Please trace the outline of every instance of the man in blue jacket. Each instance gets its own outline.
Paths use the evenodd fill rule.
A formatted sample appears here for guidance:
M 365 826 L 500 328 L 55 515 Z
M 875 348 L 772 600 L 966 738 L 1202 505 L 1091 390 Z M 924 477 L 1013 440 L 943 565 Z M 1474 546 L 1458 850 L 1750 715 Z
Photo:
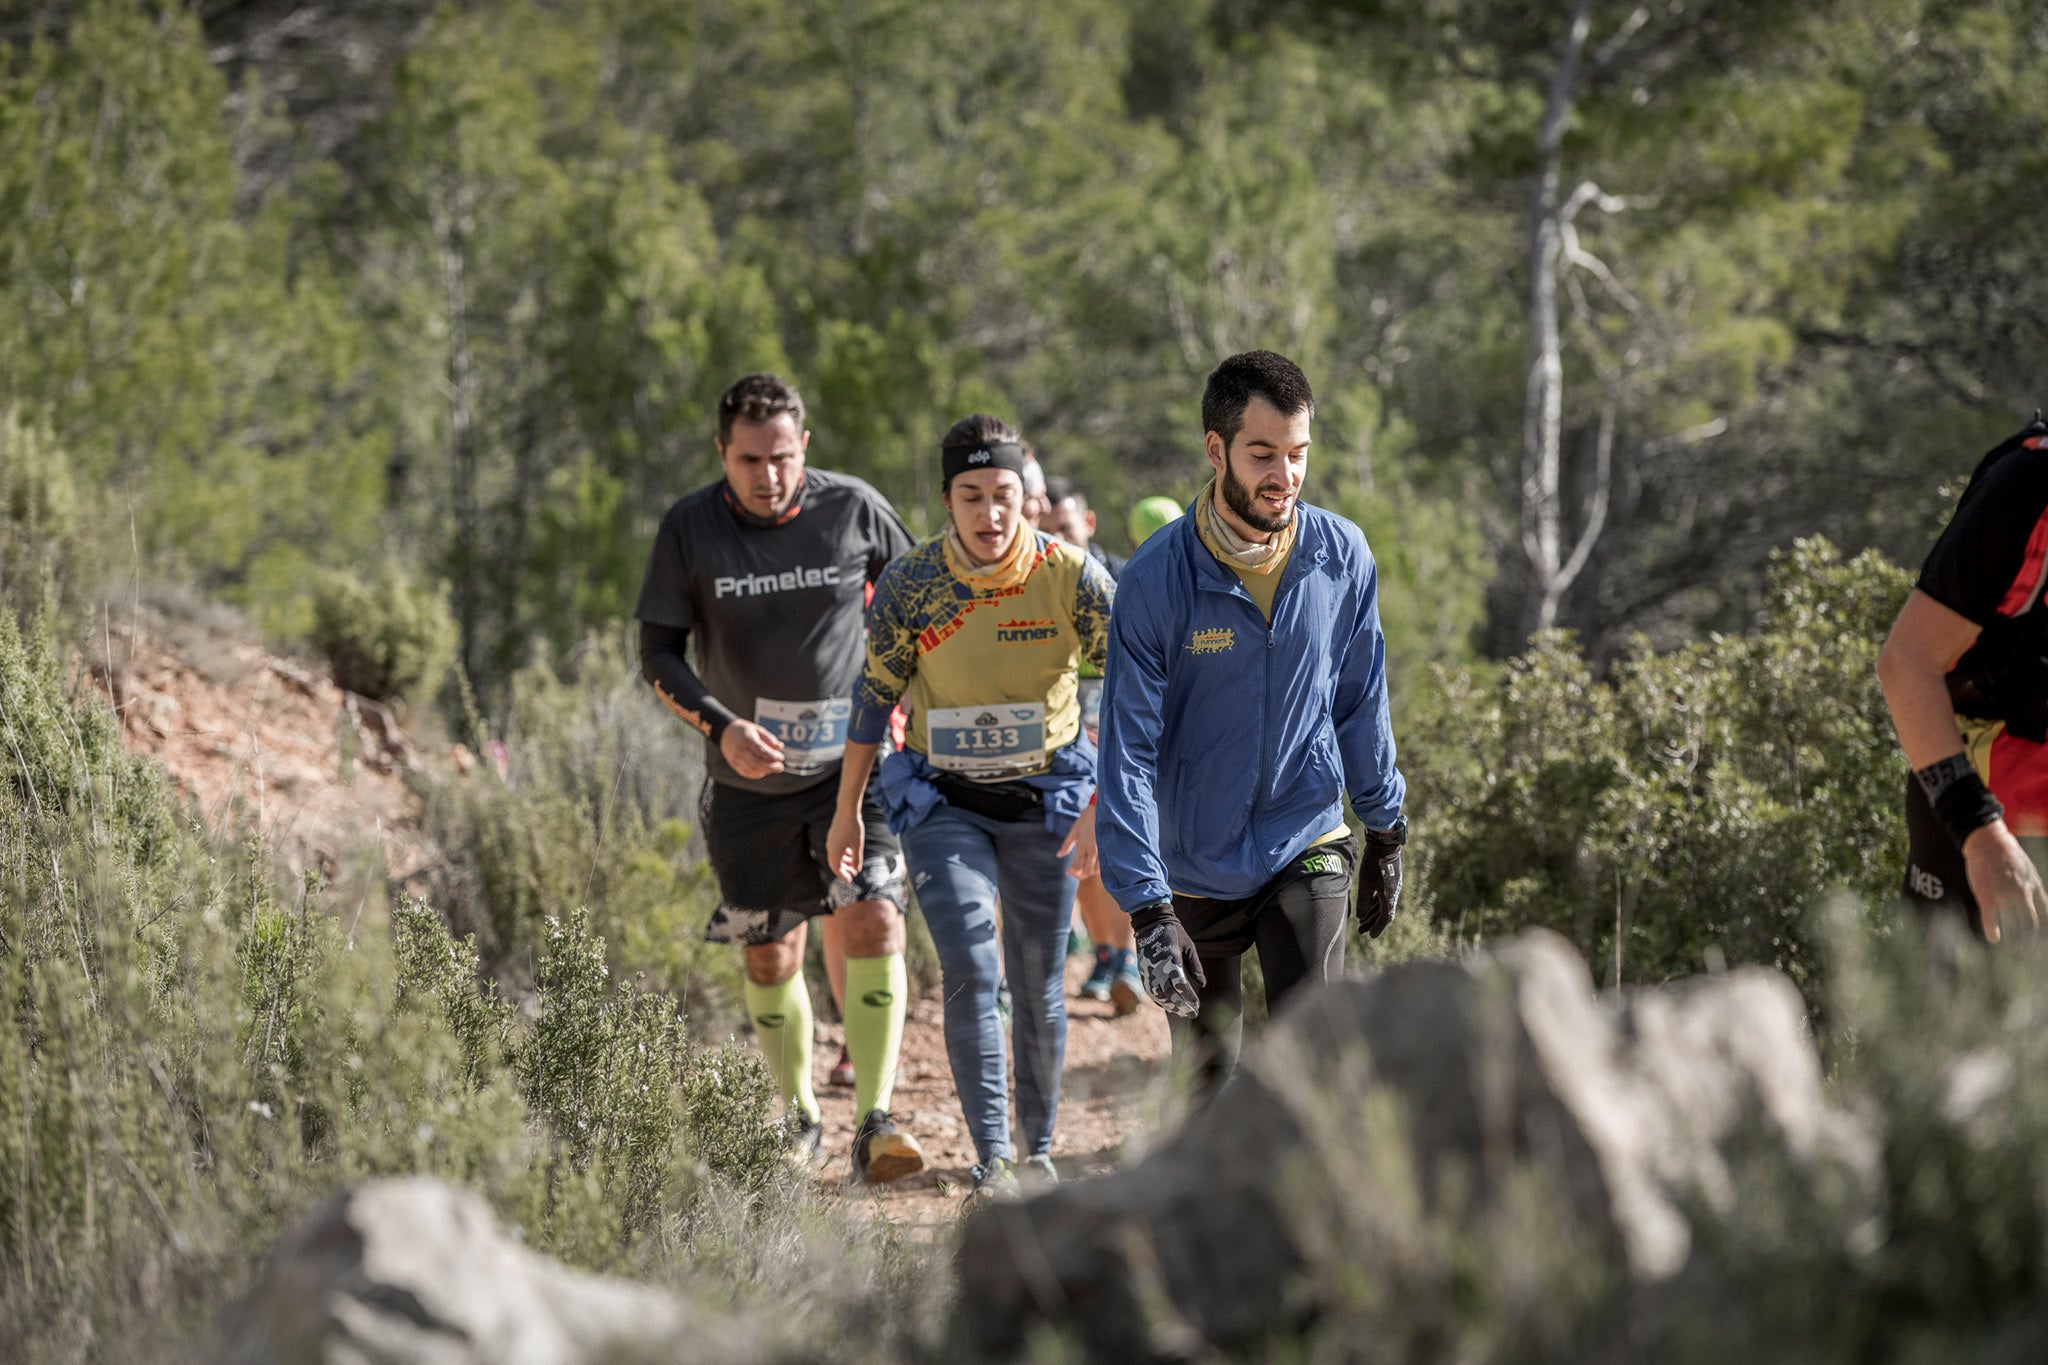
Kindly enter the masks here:
M 1332 513 L 1299 503 L 1314 409 L 1311 388 L 1298 366 L 1271 351 L 1230 356 L 1209 376 L 1202 405 L 1206 455 L 1216 475 L 1183 517 L 1146 541 L 1126 567 L 1112 616 L 1100 741 L 1098 832 L 1105 886 L 1133 921 L 1145 990 L 1171 1015 L 1176 1056 L 1192 1062 L 1206 1091 L 1221 1083 L 1235 1063 L 1241 1030 L 1240 958 L 1257 946 L 1270 1009 L 1303 984 L 1340 978 L 1354 878 L 1359 929 L 1376 938 L 1393 918 L 1400 890 L 1404 781 L 1395 764 L 1373 557 L 1359 528 Z M 1363 866 L 1344 822 L 1345 795 L 1365 829 Z

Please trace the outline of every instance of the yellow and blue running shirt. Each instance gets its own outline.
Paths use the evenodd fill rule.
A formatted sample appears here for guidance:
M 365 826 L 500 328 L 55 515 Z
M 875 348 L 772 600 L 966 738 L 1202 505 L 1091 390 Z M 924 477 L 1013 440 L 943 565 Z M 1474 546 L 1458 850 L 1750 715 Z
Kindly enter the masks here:
M 1025 528 L 1035 543 L 1026 551 L 1021 579 L 996 586 L 958 576 L 948 562 L 944 535 L 932 538 L 891 562 L 878 581 L 869 611 L 866 663 L 855 690 L 850 739 L 862 743 L 880 742 L 891 710 L 907 690 L 911 707 L 905 747 L 966 775 L 987 780 L 1043 774 L 1053 753 L 1074 742 L 1081 730 L 1075 669 L 1084 660 L 1100 669 L 1106 661 L 1108 623 L 1115 589 L 1103 567 L 1079 549 Z M 987 744 L 992 757 L 976 768 L 973 751 Z M 1018 761 L 1004 769 L 1005 753 Z

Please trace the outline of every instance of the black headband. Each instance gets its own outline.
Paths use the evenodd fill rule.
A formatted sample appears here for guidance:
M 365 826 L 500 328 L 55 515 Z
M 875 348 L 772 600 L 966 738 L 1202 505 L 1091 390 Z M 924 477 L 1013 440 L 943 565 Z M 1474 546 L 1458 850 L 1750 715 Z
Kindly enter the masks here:
M 1024 446 L 1011 440 L 972 446 L 957 446 L 941 447 L 943 482 L 948 485 L 956 475 L 983 469 L 1006 469 L 1016 473 L 1022 478 L 1025 468 Z

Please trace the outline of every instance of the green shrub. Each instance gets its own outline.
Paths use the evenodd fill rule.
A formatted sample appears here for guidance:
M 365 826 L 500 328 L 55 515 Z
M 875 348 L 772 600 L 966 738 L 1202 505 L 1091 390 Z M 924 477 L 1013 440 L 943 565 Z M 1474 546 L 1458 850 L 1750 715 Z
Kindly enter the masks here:
M 73 612 L 87 604 L 96 589 L 101 566 L 95 546 L 85 533 L 84 512 L 67 457 L 48 430 L 23 423 L 14 409 L 0 409 L 0 599 L 23 621 L 47 612 Z
M 458 932 L 474 936 L 485 970 L 507 981 L 533 981 L 551 918 L 587 906 L 591 929 L 609 944 L 610 967 L 624 978 L 645 975 L 651 987 L 673 994 L 694 1017 L 738 1017 L 740 954 L 701 939 L 716 893 L 695 828 L 704 781 L 702 739 L 658 705 L 617 638 L 592 637 L 560 670 L 545 661 L 516 673 L 500 728 L 506 763 L 503 780 L 488 762 L 466 777 L 424 774 L 419 779 L 427 833 L 444 854 L 433 875 L 429 896 Z
M 1454 940 L 1472 942 L 1541 924 L 1562 932 L 1582 949 L 1603 982 L 1652 982 L 1697 972 L 1712 960 L 1776 964 L 1812 994 L 1821 965 L 1811 918 L 1831 890 L 1848 889 L 1869 903 L 1888 903 L 1901 876 L 1903 837 L 1897 810 L 1904 771 L 1874 674 L 1876 650 L 1910 583 L 1874 551 L 1846 562 L 1826 541 L 1813 540 L 1775 558 L 1765 613 L 1751 634 L 1718 636 L 1662 656 L 1642 644 L 1600 681 L 1566 636 L 1547 636 L 1497 673 L 1443 671 L 1436 696 L 1419 699 L 1402 757 L 1411 777 L 1420 899 Z
M 690 1255 L 678 1231 L 713 1216 L 737 1240 L 756 1218 L 789 1221 L 791 1199 L 767 1116 L 773 1092 L 758 1062 L 734 1050 L 688 1044 L 671 999 L 620 987 L 604 967 L 606 948 L 577 913 L 548 925 L 530 1022 L 479 981 L 476 944 L 454 940 L 429 906 L 409 901 L 394 912 L 391 935 L 345 925 L 314 881 L 282 893 L 259 845 L 209 839 L 177 807 L 155 769 L 124 752 L 103 702 L 74 708 L 46 636 L 26 637 L 0 611 L 0 1335 L 10 1357 L 54 1361 L 161 1358 L 203 1330 L 286 1226 L 339 1185 L 386 1173 L 431 1173 L 476 1188 L 539 1249 L 586 1267 L 665 1273 Z
M 386 561 L 368 582 L 340 570 L 322 575 L 314 590 L 312 642 L 327 660 L 336 685 L 376 701 L 416 697 L 421 687 L 436 688 L 453 660 L 456 631 L 443 594 L 432 585 L 416 583 L 394 562 Z

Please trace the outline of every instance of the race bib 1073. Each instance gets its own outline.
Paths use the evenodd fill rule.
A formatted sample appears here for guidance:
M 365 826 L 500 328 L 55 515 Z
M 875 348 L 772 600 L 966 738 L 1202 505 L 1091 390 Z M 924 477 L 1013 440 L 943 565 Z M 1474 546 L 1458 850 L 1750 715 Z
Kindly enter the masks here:
M 1004 702 L 975 706 L 931 709 L 927 717 L 930 740 L 930 760 L 936 768 L 978 780 L 994 780 L 1036 774 L 1044 770 L 1046 706 L 1041 702 L 1023 703 Z
M 806 775 L 824 771 L 843 757 L 852 711 L 851 698 L 796 702 L 762 699 L 756 700 L 755 722 L 782 742 L 784 773 Z

